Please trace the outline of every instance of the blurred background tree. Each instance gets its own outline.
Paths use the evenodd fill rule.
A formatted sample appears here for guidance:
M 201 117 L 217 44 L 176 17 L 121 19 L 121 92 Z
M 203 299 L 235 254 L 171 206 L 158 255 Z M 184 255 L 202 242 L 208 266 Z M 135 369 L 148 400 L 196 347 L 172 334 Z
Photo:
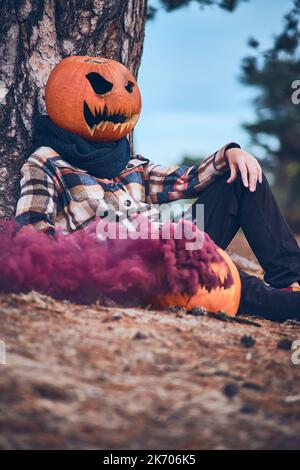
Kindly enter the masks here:
M 268 175 L 276 197 L 285 213 L 289 223 L 295 231 L 300 232 L 300 106 L 292 97 L 295 92 L 300 98 L 300 92 L 297 94 L 297 83 L 293 84 L 296 80 L 300 80 L 300 60 L 299 50 L 300 32 L 299 26 L 300 6 L 300 0 L 294 0 L 290 11 L 284 16 L 282 31 L 274 37 L 272 46 L 266 50 L 262 49 L 259 42 L 253 37 L 249 39 L 248 44 L 253 53 L 243 59 L 240 79 L 243 84 L 257 89 L 258 93 L 253 102 L 255 113 L 255 119 L 251 122 L 244 123 L 243 127 L 249 134 L 255 155 L 258 146 L 264 157 L 261 162 Z M 189 4 L 189 0 L 161 0 L 162 4 L 169 10 Z M 198 0 L 201 5 L 216 3 L 229 10 L 235 8 L 238 2 L 232 1 L 217 2 Z M 201 155 L 183 155 L 180 164 L 192 165 L 201 159 Z M 300 81 L 298 85 L 300 90 Z
M 265 51 L 261 51 L 259 42 L 254 38 L 249 39 L 249 45 L 253 50 L 253 54 L 244 59 L 242 65 L 242 74 L 241 79 L 244 84 L 253 87 L 258 87 L 259 93 L 254 102 L 256 118 L 253 122 L 244 124 L 244 128 L 249 132 L 254 145 L 262 147 L 266 153 L 264 162 L 266 169 L 270 171 L 273 176 L 273 184 L 276 195 L 290 223 L 296 231 L 300 231 L 299 209 L 300 203 L 300 105 L 292 102 L 292 95 L 295 91 L 292 87 L 293 82 L 300 78 L 300 65 L 299 46 L 300 32 L 299 28 L 300 0 L 295 0 L 292 9 L 284 18 L 284 28 L 274 39 L 272 47 Z
M 238 4 L 242 2 L 248 1 L 250 0 L 158 0 L 165 10 L 170 12 L 182 7 L 185 7 L 194 2 L 198 3 L 200 7 L 216 5 L 228 11 L 234 11 Z M 148 19 L 153 19 L 157 11 L 157 8 L 150 4 L 148 7 Z

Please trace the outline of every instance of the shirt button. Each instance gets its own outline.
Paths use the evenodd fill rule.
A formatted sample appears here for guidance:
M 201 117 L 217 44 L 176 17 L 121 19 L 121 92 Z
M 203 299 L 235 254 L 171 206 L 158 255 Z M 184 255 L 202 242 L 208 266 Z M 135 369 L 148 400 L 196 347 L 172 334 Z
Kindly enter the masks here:
M 131 200 L 128 199 L 124 201 L 124 205 L 128 207 L 130 207 L 132 203 Z

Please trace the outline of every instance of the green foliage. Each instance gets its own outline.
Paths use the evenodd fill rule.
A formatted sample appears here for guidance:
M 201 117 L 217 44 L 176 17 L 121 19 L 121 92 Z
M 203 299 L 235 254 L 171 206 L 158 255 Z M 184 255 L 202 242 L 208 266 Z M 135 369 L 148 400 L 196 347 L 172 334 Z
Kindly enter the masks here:
M 147 9 L 147 18 L 145 19 L 149 20 L 153 20 L 155 17 L 157 10 L 158 9 L 153 6 L 149 5 Z
M 295 91 L 292 87 L 293 82 L 300 79 L 300 58 L 299 54 L 300 32 L 299 28 L 300 0 L 294 0 L 291 11 L 284 18 L 284 25 L 281 33 L 275 36 L 273 45 L 270 49 L 265 51 L 261 50 L 259 42 L 252 37 L 248 43 L 254 52 L 243 60 L 241 81 L 245 84 L 256 88 L 260 91 L 254 101 L 256 116 L 254 122 L 244 124 L 244 128 L 248 131 L 254 144 L 264 149 L 269 164 L 273 165 L 273 171 L 275 179 L 275 188 L 291 224 L 300 230 L 300 214 L 299 210 L 300 194 L 300 104 L 293 104 L 292 95 Z M 278 145 L 273 145 L 276 140 Z
M 183 7 L 188 5 L 193 1 L 194 1 L 199 4 L 200 7 L 210 6 L 212 5 L 216 5 L 224 9 L 232 12 L 241 1 L 248 1 L 246 0 L 160 0 L 160 2 L 167 11 L 171 11 L 176 9 L 180 7 Z
M 166 11 L 171 12 L 179 8 L 185 7 L 189 5 L 190 3 L 195 2 L 202 8 L 207 6 L 211 6 L 215 5 L 227 11 L 232 12 L 237 7 L 239 3 L 244 2 L 250 0 L 159 0 L 159 2 Z M 153 19 L 158 9 L 150 5 L 148 8 L 148 12 L 147 19 Z
M 178 163 L 181 165 L 190 167 L 194 165 L 199 162 L 199 161 L 203 159 L 203 156 L 199 156 L 189 155 L 183 155 L 183 156 L 180 162 Z

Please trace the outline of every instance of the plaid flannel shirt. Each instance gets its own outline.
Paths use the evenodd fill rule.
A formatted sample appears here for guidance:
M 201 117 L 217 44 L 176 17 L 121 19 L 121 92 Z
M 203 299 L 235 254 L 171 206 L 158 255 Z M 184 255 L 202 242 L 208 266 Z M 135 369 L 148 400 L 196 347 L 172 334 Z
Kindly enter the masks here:
M 56 227 L 66 234 L 85 226 L 98 215 L 104 214 L 108 207 L 114 207 L 117 212 L 124 207 L 124 211 L 140 211 L 152 217 L 153 213 L 151 205 L 165 203 L 180 199 L 194 198 L 220 175 L 224 174 L 229 169 L 225 154 L 228 148 L 240 146 L 231 142 L 204 160 L 191 167 L 174 165 L 165 167 L 151 163 L 148 159 L 138 155 L 131 159 L 125 169 L 115 178 L 110 180 L 93 177 L 85 171 L 75 167 L 66 162 L 51 147 L 40 147 L 32 154 L 22 168 L 21 192 L 16 211 L 16 220 L 23 226 L 30 226 L 46 232 L 54 232 Z

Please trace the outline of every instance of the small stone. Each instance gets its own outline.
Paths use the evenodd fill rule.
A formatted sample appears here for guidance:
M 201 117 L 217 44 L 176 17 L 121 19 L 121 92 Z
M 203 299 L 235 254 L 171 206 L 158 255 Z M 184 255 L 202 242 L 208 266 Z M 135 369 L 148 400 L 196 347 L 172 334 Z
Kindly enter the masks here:
M 255 338 L 251 335 L 244 335 L 240 340 L 240 342 L 244 347 L 249 348 L 253 346 L 256 342 Z
M 133 339 L 137 340 L 141 340 L 146 339 L 148 338 L 148 334 L 142 331 L 137 331 L 133 338 Z
M 277 349 L 289 351 L 291 350 L 293 342 L 292 340 L 286 337 L 278 341 L 277 345 Z
M 300 395 L 296 395 L 292 396 L 287 396 L 284 398 L 284 402 L 287 403 L 299 403 L 300 401 Z
M 238 389 L 237 385 L 233 383 L 229 383 L 224 386 L 223 391 L 224 395 L 225 395 L 230 398 L 234 397 L 238 393 Z
M 207 310 L 203 307 L 199 306 L 201 307 L 195 307 L 187 311 L 188 316 L 189 315 L 198 316 L 202 316 L 207 315 Z
M 118 321 L 118 320 L 122 319 L 123 316 L 121 312 L 114 312 L 112 316 L 112 320 L 114 321 Z
M 247 404 L 245 405 L 243 405 L 240 410 L 241 413 L 250 414 L 256 414 L 258 410 L 254 406 Z

